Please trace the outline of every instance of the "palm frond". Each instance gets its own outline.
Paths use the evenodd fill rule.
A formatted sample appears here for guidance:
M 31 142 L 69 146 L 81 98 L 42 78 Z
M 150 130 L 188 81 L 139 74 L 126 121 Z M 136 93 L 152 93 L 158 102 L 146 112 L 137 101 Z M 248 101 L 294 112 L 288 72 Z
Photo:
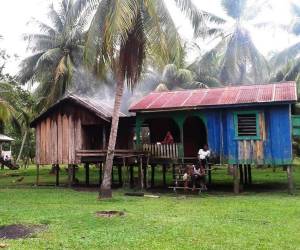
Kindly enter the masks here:
M 64 29 L 64 23 L 61 18 L 63 17 L 55 10 L 55 9 L 52 3 L 49 7 L 49 11 L 48 15 L 52 22 L 55 26 L 55 28 L 58 32 L 62 32 Z
M 300 53 L 300 42 L 298 42 L 291 46 L 276 54 L 270 59 L 270 63 L 272 66 L 272 67 L 277 69 L 282 66 L 285 65 L 291 60 L 298 57 Z
M 174 0 L 176 4 L 180 9 L 191 21 L 194 30 L 194 34 L 196 37 L 199 36 L 203 35 L 209 29 L 207 26 L 207 22 L 218 23 L 216 24 L 221 24 L 225 22 L 225 20 L 210 13 L 205 11 L 200 10 L 193 4 L 192 0 Z
M 241 19 L 241 18 L 243 15 L 246 8 L 247 0 L 222 0 L 221 4 L 222 4 L 223 9 L 226 11 L 227 15 L 231 17 L 236 20 Z

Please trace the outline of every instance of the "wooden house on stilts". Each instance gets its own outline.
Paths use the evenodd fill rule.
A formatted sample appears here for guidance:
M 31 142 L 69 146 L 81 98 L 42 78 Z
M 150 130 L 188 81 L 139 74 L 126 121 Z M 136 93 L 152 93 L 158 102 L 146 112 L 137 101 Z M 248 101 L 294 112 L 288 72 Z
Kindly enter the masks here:
M 289 188 L 292 189 L 291 175 L 292 155 L 292 125 L 291 105 L 297 101 L 296 82 L 291 82 L 243 86 L 234 86 L 219 88 L 161 92 L 152 92 L 141 100 L 130 107 L 130 111 L 136 113 L 136 130 L 137 146 L 143 151 L 149 152 L 153 158 L 160 158 L 166 160 L 170 160 L 174 163 L 184 163 L 196 160 L 198 150 L 207 143 L 212 152 L 212 159 L 214 163 L 223 163 L 232 165 L 234 169 L 234 191 L 239 193 L 239 177 L 243 183 L 251 182 L 251 165 L 261 165 L 286 166 L 289 178 Z M 162 141 L 168 130 L 173 136 L 175 142 L 171 144 L 156 143 Z M 150 142 L 146 143 L 142 141 L 141 132 L 147 126 L 150 136 Z
M 74 178 L 74 166 L 78 164 L 84 163 L 86 170 L 86 183 L 89 184 L 89 163 L 99 164 L 101 179 L 102 164 L 105 158 L 110 129 L 112 109 L 110 106 L 103 102 L 89 98 L 85 98 L 74 95 L 69 95 L 62 99 L 32 121 L 31 126 L 35 128 L 36 142 L 36 157 L 35 159 L 38 169 L 40 165 L 52 165 L 56 167 L 56 183 L 59 184 L 59 165 L 63 164 L 69 166 L 69 184 Z M 116 147 L 116 154 L 124 154 L 128 151 L 132 152 L 133 146 L 133 135 L 134 117 L 130 117 L 120 112 L 120 127 Z M 116 157 L 119 164 L 123 165 L 123 161 Z
M 119 167 L 119 181 L 123 175 L 121 171 L 130 165 L 130 171 L 128 180 L 133 180 L 133 166 L 139 166 L 139 177 L 141 186 L 147 185 L 149 178 L 154 186 L 154 171 L 157 166 L 162 166 L 163 184 L 166 185 L 166 169 L 172 169 L 172 177 L 176 179 L 176 169 L 187 164 L 197 163 L 197 151 L 207 143 L 212 153 L 210 160 L 212 164 L 227 164 L 233 167 L 234 178 L 234 191 L 239 192 L 241 184 L 251 183 L 251 167 L 260 165 L 286 166 L 289 180 L 289 190 L 292 191 L 292 133 L 297 132 L 300 136 L 300 117 L 292 117 L 292 106 L 297 100 L 296 82 L 276 83 L 244 86 L 232 86 L 219 88 L 158 92 L 152 92 L 131 106 L 128 110 L 137 115 L 129 116 L 120 113 L 120 118 L 114 165 Z M 51 107 L 32 122 L 32 126 L 36 128 L 36 165 L 52 165 L 67 164 L 71 166 L 82 163 L 86 166 L 86 180 L 88 184 L 88 163 L 102 164 L 105 159 L 110 128 L 112 109 L 107 104 L 88 98 L 71 95 L 64 98 Z M 168 131 L 172 136 L 172 142 L 163 142 Z M 151 177 L 147 172 L 151 166 Z M 70 167 L 69 179 L 73 169 Z M 211 180 L 211 171 L 209 170 L 209 180 Z M 298 127 L 292 121 L 299 122 Z M 102 176 L 100 167 L 100 177 Z

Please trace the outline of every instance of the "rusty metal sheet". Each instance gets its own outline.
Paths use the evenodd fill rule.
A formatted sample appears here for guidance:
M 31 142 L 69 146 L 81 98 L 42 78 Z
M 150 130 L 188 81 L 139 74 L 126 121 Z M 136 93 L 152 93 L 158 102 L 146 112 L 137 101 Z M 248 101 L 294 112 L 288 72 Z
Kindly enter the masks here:
M 176 96 L 176 91 L 175 93 L 169 92 L 167 92 L 163 94 L 155 99 L 148 107 L 148 108 L 152 109 L 159 108 L 163 107 L 168 101 L 172 100 L 172 98 L 175 94 Z
M 134 112 L 136 111 L 159 110 L 166 110 L 182 108 L 198 108 L 212 106 L 225 106 L 244 104 L 248 104 L 285 102 L 293 102 L 297 101 L 296 82 L 285 82 L 283 83 L 274 83 L 270 84 L 233 86 L 218 88 L 207 89 L 187 90 L 182 91 L 154 92 L 151 93 L 135 104 L 131 106 L 129 110 Z

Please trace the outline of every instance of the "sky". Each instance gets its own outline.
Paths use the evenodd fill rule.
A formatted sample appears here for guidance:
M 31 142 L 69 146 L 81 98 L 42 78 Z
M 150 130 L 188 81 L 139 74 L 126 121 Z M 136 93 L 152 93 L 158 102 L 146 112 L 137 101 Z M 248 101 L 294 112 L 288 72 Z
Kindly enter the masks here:
M 6 67 L 6 71 L 12 74 L 17 74 L 19 62 L 31 53 L 27 49 L 27 45 L 22 38 L 25 33 L 33 33 L 38 31 L 32 22 L 33 17 L 34 18 L 47 22 L 47 9 L 50 3 L 60 1 L 58 0 L 0 0 L 1 11 L 0 20 L 0 34 L 4 37 L 0 42 L 0 48 L 5 48 L 10 55 L 17 55 L 18 58 L 13 57 L 8 63 Z M 296 41 L 296 38 L 282 31 L 275 30 L 269 27 L 262 29 L 255 29 L 249 26 L 250 31 L 254 42 L 259 50 L 266 56 L 273 52 L 282 50 Z M 271 6 L 259 14 L 256 19 L 257 22 L 272 22 L 278 24 L 289 25 L 293 20 L 290 11 L 290 2 L 295 0 L 271 0 Z M 214 42 L 204 42 L 199 39 L 194 39 L 192 29 L 188 21 L 182 13 L 177 9 L 172 0 L 164 0 L 166 3 L 183 39 L 188 42 L 197 42 L 206 51 Z M 195 4 L 201 9 L 211 12 L 222 17 L 227 17 L 220 4 L 220 0 L 193 0 Z M 189 53 L 190 61 L 196 56 L 195 53 Z M 249 0 L 256 4 L 258 0 Z

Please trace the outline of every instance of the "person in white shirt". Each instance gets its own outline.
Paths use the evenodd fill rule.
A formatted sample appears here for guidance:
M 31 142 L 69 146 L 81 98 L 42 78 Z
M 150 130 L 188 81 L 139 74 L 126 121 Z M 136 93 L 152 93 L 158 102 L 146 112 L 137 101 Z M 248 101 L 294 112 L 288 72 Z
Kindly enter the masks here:
M 208 158 L 209 158 L 210 154 L 210 149 L 209 151 L 208 146 L 206 143 L 203 148 L 198 151 L 198 156 L 199 162 L 200 163 L 195 166 L 194 167 L 192 178 L 193 186 L 193 191 L 195 188 L 197 180 L 200 180 L 200 184 L 202 189 L 206 190 L 207 189 L 205 183 L 205 170 Z

